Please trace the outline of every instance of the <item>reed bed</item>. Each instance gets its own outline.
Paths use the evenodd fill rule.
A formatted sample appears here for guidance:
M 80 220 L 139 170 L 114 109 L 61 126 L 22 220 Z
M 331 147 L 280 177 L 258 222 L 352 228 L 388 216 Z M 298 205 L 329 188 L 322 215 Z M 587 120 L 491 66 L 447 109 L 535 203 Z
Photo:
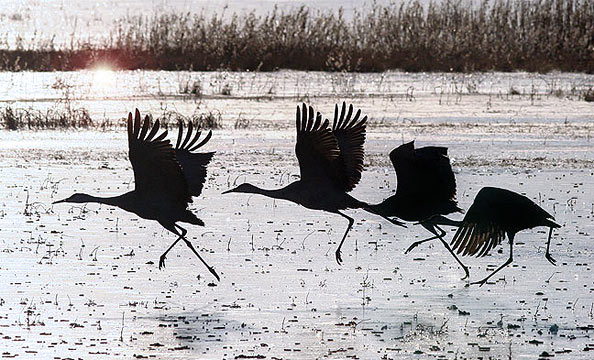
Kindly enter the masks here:
M 342 10 L 334 12 L 317 12 L 304 7 L 287 13 L 276 9 L 265 15 L 248 14 L 227 16 L 216 14 L 209 17 L 199 14 L 162 14 L 151 17 L 126 17 L 116 22 L 106 40 L 96 44 L 71 41 L 71 45 L 59 48 L 50 41 L 32 41 L 35 45 L 21 44 L 13 49 L 0 49 L 0 70 L 16 71 L 25 70 L 41 71 L 82 69 L 105 63 L 120 69 L 270 71 L 279 69 L 374 72 L 398 69 L 408 71 L 509 71 L 520 70 L 536 72 L 561 71 L 594 72 L 594 1 L 588 0 L 486 0 L 476 3 L 446 0 L 440 3 L 422 4 L 416 1 L 387 5 L 376 4 L 347 20 Z
M 88 111 L 84 108 L 75 108 L 59 106 L 52 107 L 44 111 L 31 108 L 14 108 L 9 106 L 0 109 L 0 126 L 7 130 L 43 130 L 48 129 L 55 130 L 59 129 L 63 130 L 70 129 L 91 129 L 104 130 L 119 129 L 125 127 L 127 123 L 125 117 L 118 119 L 92 119 Z M 159 121 L 162 128 L 169 129 L 176 129 L 179 123 L 182 122 L 186 125 L 191 122 L 195 128 L 202 129 L 218 129 L 222 127 L 222 118 L 221 113 L 217 111 L 212 112 L 195 112 L 194 114 L 187 116 L 175 111 L 165 111 L 156 117 Z

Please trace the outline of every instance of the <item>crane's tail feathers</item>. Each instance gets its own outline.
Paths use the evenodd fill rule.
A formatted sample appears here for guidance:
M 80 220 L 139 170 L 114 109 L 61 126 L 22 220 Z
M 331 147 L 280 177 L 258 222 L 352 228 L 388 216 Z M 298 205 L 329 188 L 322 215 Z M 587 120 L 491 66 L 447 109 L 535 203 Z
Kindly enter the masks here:
M 181 221 L 189 223 L 194 225 L 205 226 L 205 223 L 194 214 L 191 211 L 187 210 L 185 214 L 185 219 L 181 220 Z
M 546 226 L 548 226 L 552 228 L 561 228 L 561 225 L 557 224 L 557 223 L 550 219 L 546 219 L 546 224 L 547 222 Z

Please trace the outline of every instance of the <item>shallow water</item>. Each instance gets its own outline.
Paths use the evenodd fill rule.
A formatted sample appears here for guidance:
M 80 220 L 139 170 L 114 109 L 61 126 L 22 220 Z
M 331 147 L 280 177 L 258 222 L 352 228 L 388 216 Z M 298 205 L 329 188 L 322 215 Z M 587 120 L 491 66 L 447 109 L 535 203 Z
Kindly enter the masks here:
M 173 249 L 162 272 L 156 261 L 175 237 L 156 224 L 111 207 L 92 204 L 82 207 L 50 203 L 80 191 L 109 196 L 130 190 L 134 186 L 124 129 L 102 131 L 0 131 L 0 224 L 0 346 L 3 357 L 112 359 L 127 358 L 366 358 L 536 358 L 548 354 L 560 358 L 584 359 L 594 350 L 592 239 L 594 230 L 594 153 L 589 131 L 594 129 L 591 104 L 577 99 L 547 95 L 545 86 L 538 95 L 505 96 L 508 80 L 517 88 L 539 77 L 525 74 L 478 75 L 485 87 L 473 94 L 444 93 L 430 89 L 449 75 L 384 74 L 387 88 L 370 97 L 364 96 L 364 83 L 377 84 L 381 75 L 355 75 L 358 93 L 339 92 L 335 97 L 327 80 L 335 76 L 321 73 L 229 74 L 233 78 L 254 76 L 254 83 L 286 82 L 274 97 L 254 99 L 246 88 L 227 98 L 213 91 L 202 99 L 177 98 L 175 73 L 132 73 L 106 99 L 78 94 L 76 105 L 93 107 L 93 113 L 119 119 L 134 107 L 157 114 L 163 105 L 190 114 L 196 107 L 221 110 L 224 128 L 215 132 L 205 151 L 216 150 L 204 193 L 191 206 L 207 226 L 185 226 L 203 257 L 222 275 L 219 284 L 182 244 Z M 337 265 L 333 254 L 347 223 L 336 215 L 307 210 L 291 203 L 241 194 L 220 194 L 235 183 L 249 181 L 269 189 L 294 180 L 299 171 L 293 152 L 293 119 L 299 78 L 311 83 L 308 99 L 330 117 L 334 101 L 345 99 L 364 109 L 371 116 L 366 147 L 366 170 L 353 196 L 368 201 L 380 201 L 395 189 L 395 177 L 386 153 L 404 141 L 416 140 L 416 145 L 448 145 L 457 178 L 459 205 L 467 209 L 481 186 L 500 186 L 524 193 L 552 214 L 563 227 L 554 233 L 550 251 L 559 264 L 553 267 L 544 257 L 547 229 L 539 228 L 517 234 L 513 263 L 484 287 L 466 286 L 461 269 L 438 243 L 424 245 L 404 256 L 405 248 L 428 234 L 411 224 L 404 230 L 363 212 L 348 211 L 357 220 L 343 248 L 344 265 Z M 85 74 L 0 74 L 13 79 L 13 91 L 6 91 L 0 98 L 25 94 L 15 106 L 55 106 L 51 85 L 57 76 L 70 76 L 72 84 L 84 84 Z M 501 252 L 482 259 L 464 258 L 475 281 L 506 260 L 509 249 L 502 245 Z M 592 80 L 584 75 L 557 74 L 559 87 Z M 249 114 L 249 129 L 232 129 L 238 113 Z M 139 77 L 151 85 L 137 94 Z M 414 98 L 406 98 L 406 88 L 415 87 Z M 161 78 L 161 94 L 156 89 L 154 78 Z M 222 74 L 191 74 L 216 78 Z

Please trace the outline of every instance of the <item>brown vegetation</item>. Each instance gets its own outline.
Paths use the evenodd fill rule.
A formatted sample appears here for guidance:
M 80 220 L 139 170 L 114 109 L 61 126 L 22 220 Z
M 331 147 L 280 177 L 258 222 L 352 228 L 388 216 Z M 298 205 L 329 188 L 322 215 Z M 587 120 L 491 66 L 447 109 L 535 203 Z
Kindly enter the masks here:
M 31 130 L 54 129 L 100 129 L 102 130 L 125 127 L 126 123 L 125 118 L 113 120 L 109 119 L 93 120 L 85 108 L 62 107 L 57 105 L 44 111 L 38 110 L 31 108 L 15 108 L 8 106 L 0 109 L 0 125 L 7 130 L 17 130 L 26 129 Z M 166 129 L 175 128 L 180 121 L 187 124 L 191 121 L 195 128 L 202 129 L 217 129 L 222 127 L 221 113 L 217 112 L 197 113 L 187 116 L 174 111 L 166 111 L 157 117 L 160 122 L 162 127 Z
M 410 71 L 504 71 L 521 70 L 543 72 L 552 70 L 594 72 L 594 2 L 587 0 L 506 0 L 483 1 L 475 6 L 469 6 L 467 2 L 445 0 L 441 3 L 424 5 L 416 1 L 389 5 L 375 5 L 365 13 L 355 13 L 351 20 L 347 20 L 340 9 L 337 13 L 315 13 L 304 7 L 294 11 L 284 12 L 277 10 L 261 16 L 252 13 L 227 17 L 216 15 L 209 18 L 198 14 L 165 14 L 152 17 L 128 17 L 117 22 L 108 40 L 102 44 L 78 44 L 66 49 L 57 49 L 50 41 L 26 48 L 22 44 L 15 49 L 0 50 L 0 70 L 19 71 L 76 70 L 104 63 L 123 69 L 206 70 L 269 70 L 284 69 L 338 71 L 381 71 L 395 69 Z

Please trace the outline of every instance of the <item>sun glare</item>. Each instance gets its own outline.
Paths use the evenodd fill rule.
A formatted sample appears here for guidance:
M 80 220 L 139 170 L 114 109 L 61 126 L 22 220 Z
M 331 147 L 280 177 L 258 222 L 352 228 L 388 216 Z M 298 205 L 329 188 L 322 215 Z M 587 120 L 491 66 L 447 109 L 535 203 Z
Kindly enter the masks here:
M 91 69 L 93 76 L 93 81 L 92 86 L 95 90 L 104 91 L 102 92 L 112 91 L 116 84 L 116 74 L 114 70 L 110 67 L 106 65 L 101 65 Z

